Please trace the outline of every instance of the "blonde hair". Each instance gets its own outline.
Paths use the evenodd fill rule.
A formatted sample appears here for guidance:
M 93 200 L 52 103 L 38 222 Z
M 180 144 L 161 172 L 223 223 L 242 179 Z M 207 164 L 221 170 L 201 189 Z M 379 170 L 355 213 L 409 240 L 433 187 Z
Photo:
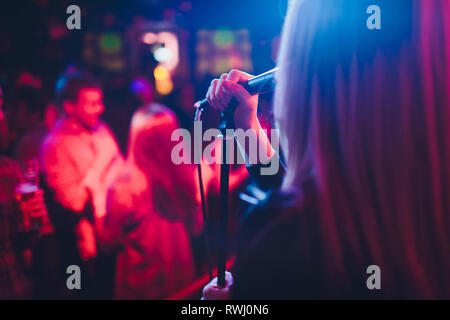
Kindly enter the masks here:
M 336 286 L 348 284 L 355 266 L 348 266 L 349 261 L 356 262 L 362 268 L 366 263 L 379 265 L 383 273 L 384 291 L 393 296 L 432 297 L 450 297 L 450 175 L 450 22 L 450 3 L 445 0 L 420 0 L 376 1 L 381 9 L 381 30 L 369 30 L 366 25 L 366 9 L 374 1 L 356 0 L 293 0 L 284 26 L 278 63 L 279 71 L 274 110 L 276 120 L 281 132 L 283 149 L 287 152 L 288 169 L 283 184 L 284 189 L 301 188 L 305 180 L 313 178 L 318 208 L 318 231 L 321 237 L 324 260 Z

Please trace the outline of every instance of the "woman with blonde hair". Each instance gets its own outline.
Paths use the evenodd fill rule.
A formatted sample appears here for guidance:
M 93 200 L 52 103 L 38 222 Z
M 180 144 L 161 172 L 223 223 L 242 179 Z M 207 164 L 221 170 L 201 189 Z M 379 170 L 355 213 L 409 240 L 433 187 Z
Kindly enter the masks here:
M 116 268 L 115 297 L 119 299 L 164 299 L 194 280 L 194 263 L 190 245 L 189 232 L 199 232 L 201 228 L 201 219 L 195 182 L 195 167 L 187 165 L 174 165 L 171 159 L 171 151 L 175 144 L 170 138 L 173 131 L 179 127 L 175 114 L 169 108 L 157 103 L 151 103 L 135 112 L 132 119 L 129 140 L 126 170 L 110 189 L 108 195 L 106 216 L 97 223 L 100 241 L 105 249 L 119 249 Z
M 369 29 L 370 7 L 375 1 L 358 0 L 293 0 L 283 30 L 278 63 L 279 70 L 274 106 L 275 119 L 280 130 L 282 148 L 287 157 L 287 169 L 281 190 L 274 191 L 266 202 L 258 206 L 243 220 L 241 246 L 232 271 L 234 287 L 222 289 L 211 283 L 203 290 L 205 298 L 424 298 L 450 298 L 450 20 L 450 4 L 447 0 L 376 1 L 380 12 L 380 29 Z M 247 74 L 234 71 L 213 81 L 208 94 L 210 104 L 222 110 L 233 95 L 240 102 L 235 115 L 236 127 L 260 129 L 256 114 L 257 98 L 251 96 L 236 82 L 249 78 Z

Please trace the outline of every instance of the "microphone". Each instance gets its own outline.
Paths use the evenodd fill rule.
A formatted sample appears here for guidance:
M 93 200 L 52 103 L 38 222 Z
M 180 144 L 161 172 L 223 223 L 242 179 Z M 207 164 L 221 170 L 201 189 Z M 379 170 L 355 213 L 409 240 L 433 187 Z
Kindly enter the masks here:
M 254 77 L 246 81 L 239 82 L 237 83 L 241 85 L 252 95 L 258 95 L 273 92 L 275 88 L 276 83 L 276 79 L 278 68 L 273 69 L 268 71 L 264 73 Z M 197 102 L 194 107 L 197 109 L 195 118 L 198 119 L 202 111 L 207 108 L 211 107 L 207 99 L 202 100 Z

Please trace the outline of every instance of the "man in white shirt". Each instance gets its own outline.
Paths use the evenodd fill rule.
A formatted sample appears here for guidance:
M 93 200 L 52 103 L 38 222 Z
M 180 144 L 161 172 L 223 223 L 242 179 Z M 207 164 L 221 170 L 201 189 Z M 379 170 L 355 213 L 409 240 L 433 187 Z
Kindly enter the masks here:
M 94 220 L 103 217 L 106 212 L 106 195 L 108 187 L 113 181 L 123 166 L 123 158 L 119 150 L 116 140 L 107 125 L 100 121 L 100 117 L 104 110 L 102 90 L 98 84 L 87 76 L 78 73 L 59 79 L 56 86 L 58 99 L 63 111 L 63 115 L 45 139 L 41 151 L 41 160 L 46 182 L 54 194 L 55 200 L 66 209 L 72 211 L 74 215 L 80 214 L 81 216 L 75 228 L 80 256 L 85 261 L 95 258 L 97 254 L 97 248 L 93 221 L 83 216 L 84 209 L 90 200 L 94 211 Z

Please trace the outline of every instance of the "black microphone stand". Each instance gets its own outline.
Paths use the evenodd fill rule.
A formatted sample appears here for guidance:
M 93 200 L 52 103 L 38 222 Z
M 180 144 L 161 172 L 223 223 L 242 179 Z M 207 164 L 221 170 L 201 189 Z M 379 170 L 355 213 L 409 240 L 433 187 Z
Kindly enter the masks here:
M 230 170 L 229 153 L 230 143 L 234 142 L 234 136 L 228 136 L 227 129 L 234 129 L 234 112 L 239 102 L 233 97 L 227 108 L 220 113 L 220 121 L 219 128 L 222 138 L 222 158 L 220 176 L 220 199 L 219 232 L 218 255 L 218 285 L 222 287 L 226 286 L 225 278 L 227 250 L 227 236 L 228 214 L 229 188 L 229 180 Z
M 201 158 L 200 161 L 197 165 L 198 169 L 198 174 L 200 193 L 201 195 L 202 213 L 205 226 L 205 247 L 206 255 L 208 266 L 208 272 L 210 281 L 213 279 L 212 272 L 210 253 L 209 242 L 209 224 L 206 211 L 206 200 L 204 192 L 202 176 L 201 163 Z M 204 111 L 204 107 L 200 104 L 196 109 L 194 118 L 194 122 L 197 121 L 201 121 L 201 116 Z
M 239 102 L 233 97 L 227 108 L 220 113 L 220 122 L 218 128 L 221 134 L 222 139 L 222 156 L 220 176 L 220 200 L 218 246 L 218 265 L 217 269 L 218 285 L 222 287 L 226 286 L 225 278 L 227 251 L 227 237 L 228 215 L 229 187 L 230 163 L 228 160 L 230 145 L 228 144 L 233 143 L 234 136 L 228 136 L 228 129 L 234 129 L 234 113 Z M 202 204 L 203 217 L 206 225 L 206 248 L 208 259 L 208 266 L 210 278 L 212 278 L 211 267 L 211 263 L 209 257 L 209 237 L 208 233 L 209 225 L 207 221 L 205 200 L 201 172 L 201 164 L 198 164 L 198 171 L 199 175 Z M 201 105 L 196 109 L 194 121 L 201 121 L 201 115 L 204 110 Z

